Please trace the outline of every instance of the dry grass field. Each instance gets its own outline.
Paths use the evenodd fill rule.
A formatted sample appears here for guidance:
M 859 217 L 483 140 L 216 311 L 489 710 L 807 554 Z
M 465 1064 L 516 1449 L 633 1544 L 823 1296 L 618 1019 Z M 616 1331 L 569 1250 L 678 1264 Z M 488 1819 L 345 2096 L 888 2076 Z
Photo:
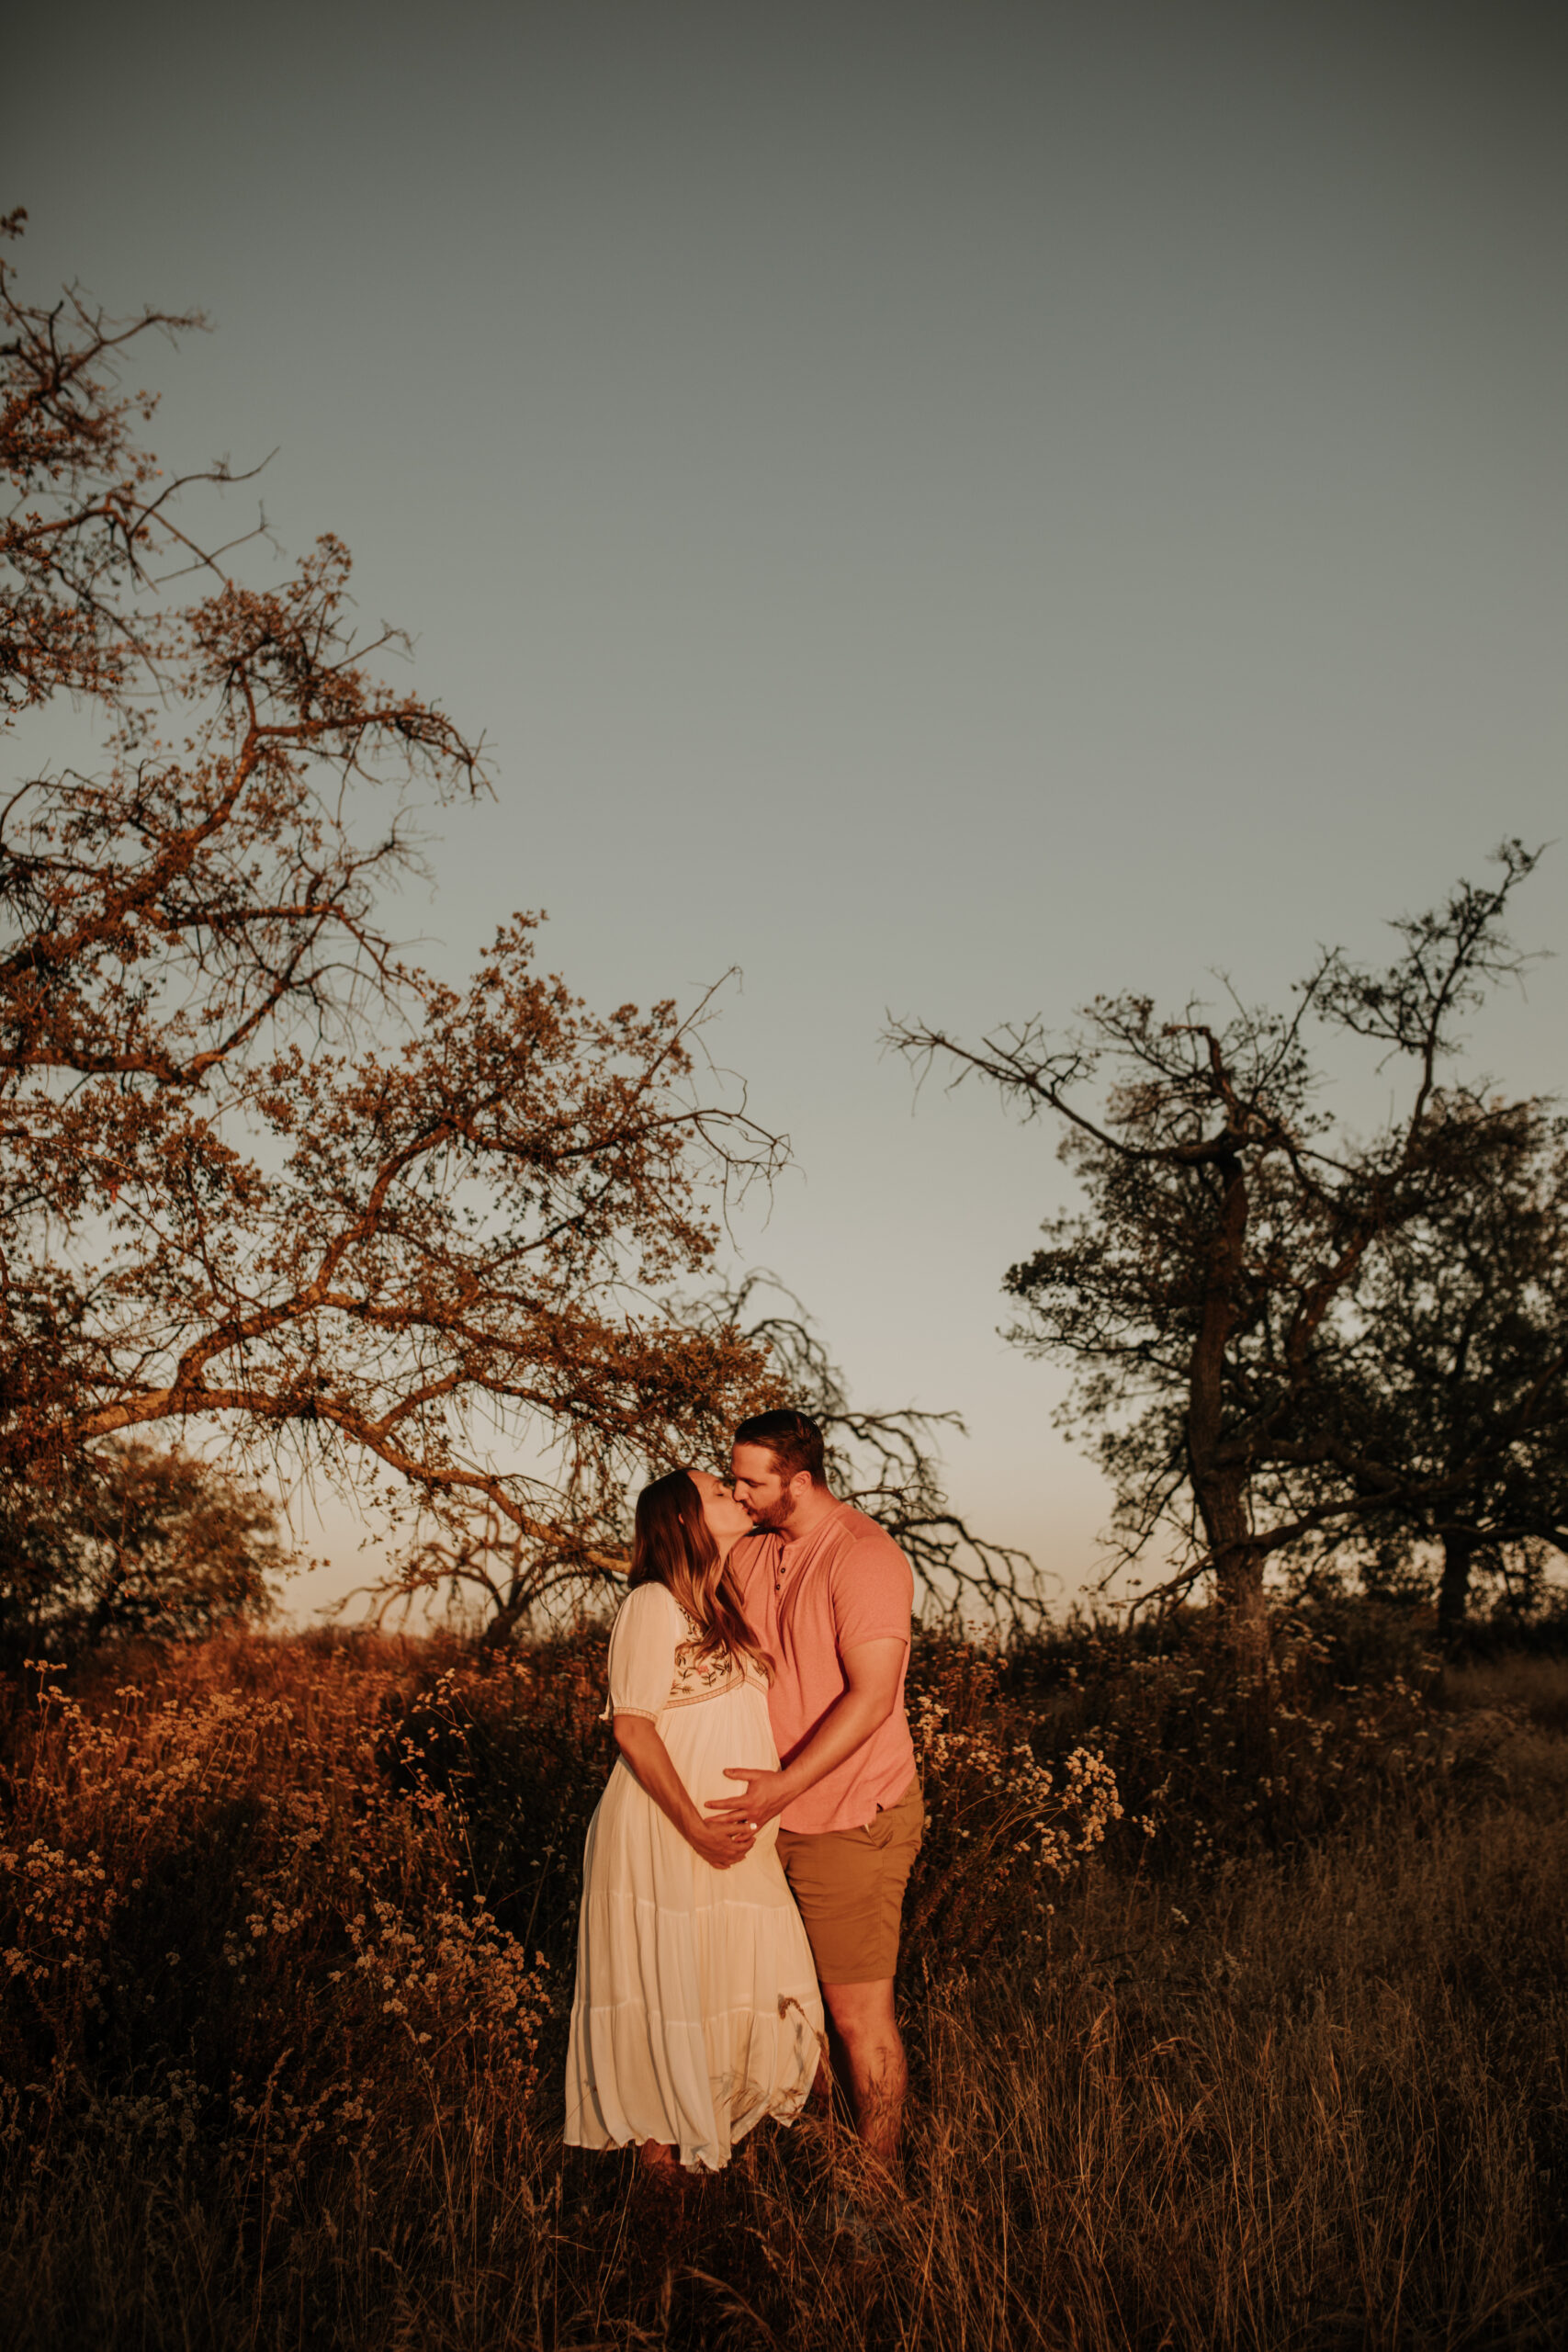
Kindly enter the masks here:
M 494 1663 L 459 1648 L 344 1639 L 227 1642 L 6 1684 L 0 1737 L 0 2338 L 13 2352 L 539 2347 L 1064 2347 L 1549 2346 L 1568 2341 L 1568 1661 L 1507 1654 L 1440 1674 L 1404 1632 L 1376 1621 L 1285 1631 L 1278 1687 L 1238 1713 L 1201 1617 L 1161 1651 L 1084 1630 L 1006 1658 L 923 1636 L 914 1700 L 933 1826 L 916 1885 L 903 2000 L 915 2082 L 905 2192 L 868 2183 L 830 2114 L 757 2133 L 730 2169 L 667 2206 L 626 2159 L 562 2155 L 558 2112 L 581 1835 L 607 1769 L 594 1634 Z

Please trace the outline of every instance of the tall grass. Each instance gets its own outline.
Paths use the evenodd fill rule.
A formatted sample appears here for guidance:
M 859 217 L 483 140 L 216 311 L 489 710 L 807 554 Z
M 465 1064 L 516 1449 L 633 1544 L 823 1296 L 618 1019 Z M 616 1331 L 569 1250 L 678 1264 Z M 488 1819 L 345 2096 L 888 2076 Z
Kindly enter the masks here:
M 1260 1749 L 1224 1692 L 1222 1662 L 1197 1621 L 1161 1654 L 1086 1633 L 1002 1660 L 951 1642 L 922 1644 L 913 1698 L 933 1826 L 912 1891 L 903 2000 L 913 2075 L 906 2190 L 878 2187 L 830 2112 L 752 2134 L 726 2175 L 696 2183 L 672 2210 L 626 2159 L 561 2151 L 558 2106 L 581 1833 L 606 1771 L 595 1635 L 497 1663 L 441 1645 L 310 1641 L 217 1643 L 56 1686 L 10 1686 L 0 1840 L 0 2339 L 16 2347 L 736 2346 L 964 2347 L 1553 2346 L 1568 2326 L 1568 1665 L 1495 1657 L 1439 1680 L 1423 1659 L 1382 1658 L 1373 1687 L 1322 1629 L 1288 1637 Z

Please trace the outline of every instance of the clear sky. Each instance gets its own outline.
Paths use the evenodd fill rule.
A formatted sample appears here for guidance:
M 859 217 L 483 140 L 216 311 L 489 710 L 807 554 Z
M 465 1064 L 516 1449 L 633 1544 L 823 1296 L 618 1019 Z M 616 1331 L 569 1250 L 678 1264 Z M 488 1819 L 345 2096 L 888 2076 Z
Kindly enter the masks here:
M 1568 695 L 1568 41 L 1562 7 L 949 0 L 408 6 L 326 0 L 248 11 L 87 1 L 11 27 L 0 207 L 28 206 L 28 288 L 75 275 L 113 309 L 202 307 L 217 331 L 166 360 L 157 446 L 173 461 L 265 457 L 267 514 L 290 548 L 331 527 L 355 548 L 361 604 L 416 636 L 415 684 L 494 744 L 497 801 L 451 820 L 410 924 L 456 970 L 515 906 L 548 910 L 545 957 L 601 1003 L 693 992 L 740 965 L 715 1043 L 800 1162 L 741 1243 L 812 1306 L 863 1401 L 957 1407 L 973 1431 L 948 1457 L 954 1498 L 988 1532 L 1026 1544 L 1068 1590 L 1090 1570 L 1103 1497 L 1050 1426 L 1060 1380 L 1000 1343 L 998 1279 L 1063 1191 L 1047 1132 L 1012 1128 L 981 1095 L 922 1096 L 876 1046 L 886 1010 L 971 1031 L 1127 987 L 1180 1000 L 1222 967 L 1246 997 L 1278 999 L 1324 939 L 1377 956 L 1382 918 L 1435 899 L 1504 833 L 1562 834 Z M 1568 966 L 1551 962 L 1484 1023 L 1478 1050 L 1510 1086 L 1560 1087 Z M 1552 947 L 1568 929 L 1568 841 L 1518 901 L 1526 944 Z

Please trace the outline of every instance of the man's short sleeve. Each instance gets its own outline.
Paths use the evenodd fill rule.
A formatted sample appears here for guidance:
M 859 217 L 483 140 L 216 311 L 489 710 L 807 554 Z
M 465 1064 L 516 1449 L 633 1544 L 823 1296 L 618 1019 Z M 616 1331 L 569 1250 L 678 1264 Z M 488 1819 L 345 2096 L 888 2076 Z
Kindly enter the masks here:
M 909 1640 L 914 1579 L 907 1559 L 891 1539 L 877 1530 L 847 1545 L 833 1564 L 831 1583 L 835 1636 L 840 1653 L 877 1639 L 896 1638 L 907 1644 Z

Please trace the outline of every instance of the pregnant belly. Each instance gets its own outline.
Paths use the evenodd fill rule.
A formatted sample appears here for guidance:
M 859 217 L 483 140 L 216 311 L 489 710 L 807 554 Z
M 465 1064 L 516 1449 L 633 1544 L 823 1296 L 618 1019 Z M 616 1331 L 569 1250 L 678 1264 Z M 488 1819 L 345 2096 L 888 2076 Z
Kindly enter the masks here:
M 747 1689 L 668 1713 L 660 1725 L 671 1759 L 693 1800 L 702 1808 L 714 1800 L 744 1794 L 745 1782 L 726 1778 L 727 1768 L 776 1770 L 777 1758 L 763 1695 Z

